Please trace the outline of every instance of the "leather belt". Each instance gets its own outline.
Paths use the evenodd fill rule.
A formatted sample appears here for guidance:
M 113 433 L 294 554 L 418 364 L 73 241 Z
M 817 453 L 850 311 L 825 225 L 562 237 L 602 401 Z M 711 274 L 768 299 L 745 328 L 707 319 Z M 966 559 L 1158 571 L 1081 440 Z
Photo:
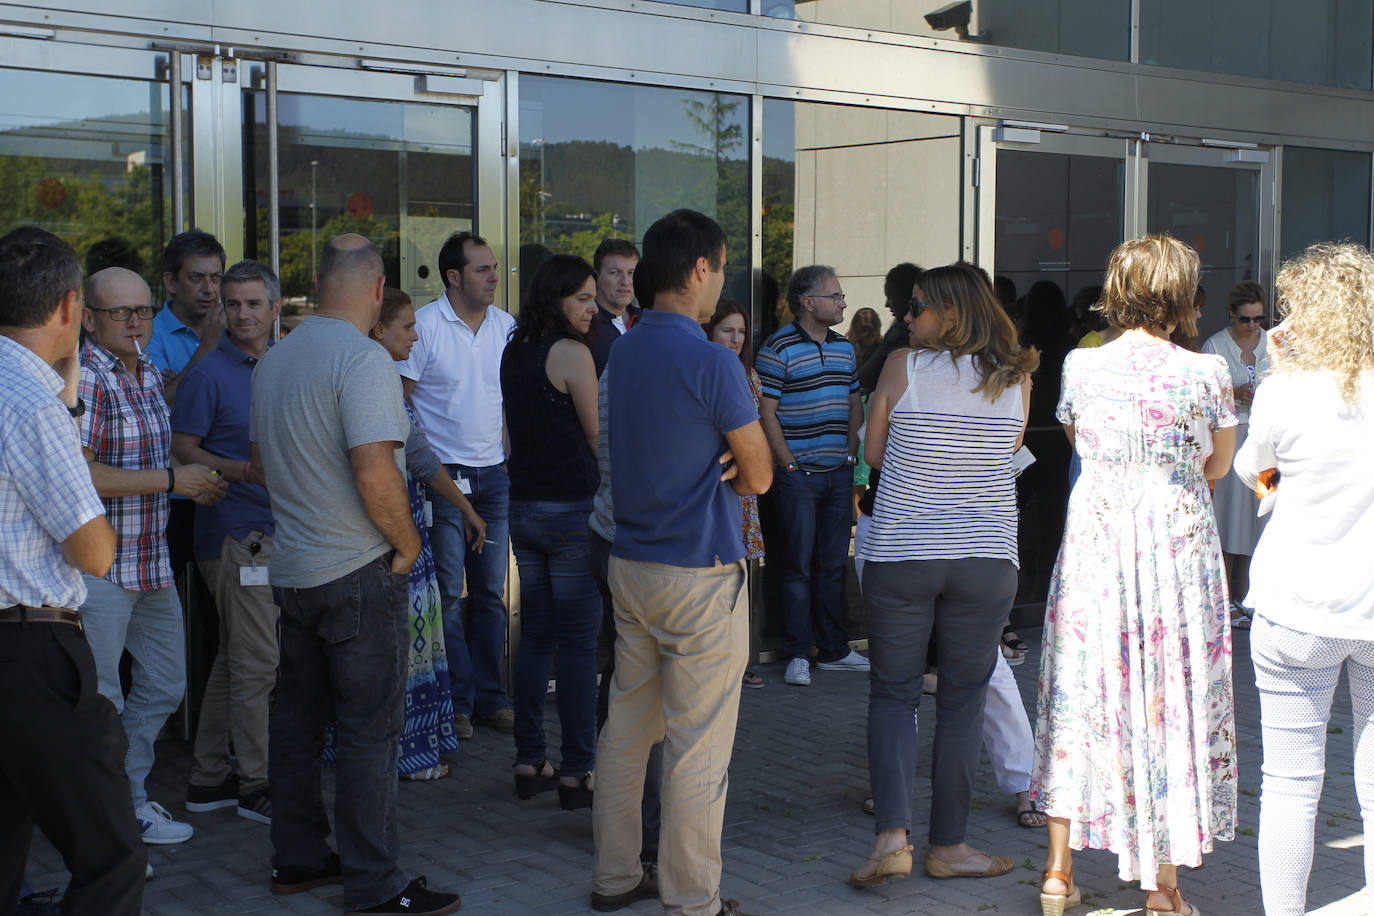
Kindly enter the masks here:
M 78 612 L 64 608 L 16 606 L 0 609 L 0 623 L 50 622 L 55 623 L 63 623 L 82 628 L 82 619 Z

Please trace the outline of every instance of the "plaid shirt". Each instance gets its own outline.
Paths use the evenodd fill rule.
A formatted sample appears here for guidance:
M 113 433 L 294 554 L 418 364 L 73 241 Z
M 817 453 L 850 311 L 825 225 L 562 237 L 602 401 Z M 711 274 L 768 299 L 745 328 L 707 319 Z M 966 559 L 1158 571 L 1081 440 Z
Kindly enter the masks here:
M 87 406 L 79 425 L 82 445 L 93 452 L 96 461 L 115 468 L 139 470 L 168 468 L 170 460 L 170 417 L 160 373 L 146 353 L 139 360 L 137 377 L 130 373 L 118 358 L 88 338 L 81 355 L 80 396 Z M 148 495 L 103 499 L 107 515 L 117 534 L 116 560 L 106 579 L 128 590 L 146 591 L 174 585 L 165 533 L 170 503 L 164 491 Z
M 75 425 L 57 396 L 64 384 L 58 374 L 30 349 L 0 335 L 0 608 L 21 605 L 78 608 L 85 599 L 87 590 L 79 572 L 63 560 L 61 542 L 103 512 L 78 442 Z

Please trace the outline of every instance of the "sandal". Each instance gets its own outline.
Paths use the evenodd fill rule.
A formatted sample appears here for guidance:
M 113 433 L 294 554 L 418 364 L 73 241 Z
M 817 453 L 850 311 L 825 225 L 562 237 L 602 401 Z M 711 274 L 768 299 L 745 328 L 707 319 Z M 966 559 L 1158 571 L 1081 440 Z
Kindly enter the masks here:
M 742 677 L 742 686 L 748 688 L 762 688 L 766 685 L 764 679 L 752 669 L 746 669 Z
M 1177 887 L 1169 887 L 1160 885 L 1155 892 L 1169 894 L 1173 899 L 1171 909 L 1165 910 L 1150 908 L 1147 903 L 1145 910 L 1146 916 L 1174 916 L 1174 914 L 1182 914 L 1182 916 L 1203 916 L 1202 912 L 1196 907 L 1186 902 L 1182 897 Z M 1187 912 L 1180 908 L 1184 906 L 1188 907 Z
M 1030 646 L 1014 632 L 1006 629 L 1001 636 L 1001 649 L 1003 656 L 1011 667 L 1017 666 L 1023 663 Z
M 976 850 L 974 853 L 956 862 L 947 862 L 928 852 L 925 858 L 925 870 L 927 875 L 933 878 L 957 878 L 961 877 L 978 878 L 1000 876 L 1012 870 L 1014 863 L 1010 857 L 996 856 Z M 986 860 L 987 864 L 981 867 L 970 863 Z
M 1017 821 L 1020 827 L 1032 829 L 1046 827 L 1048 819 L 1044 811 L 1034 808 L 1027 798 L 1024 805 L 1018 804 L 1016 812 Z
M 535 772 L 529 774 L 516 772 L 514 776 L 517 794 L 520 799 L 526 800 L 538 794 L 552 790 L 558 783 L 559 774 L 546 758 L 534 767 Z
M 560 780 L 557 787 L 561 807 L 565 810 L 571 811 L 592 807 L 594 794 L 593 783 L 593 772 L 588 772 L 578 779 L 577 784 L 569 784 Z
M 400 774 L 400 779 L 408 781 L 432 781 L 448 777 L 451 771 L 449 765 L 442 763 L 413 772 Z
M 1082 897 L 1080 889 L 1074 884 L 1071 870 L 1067 873 L 1046 869 L 1042 874 L 1040 897 L 1042 916 L 1062 916 L 1066 909 L 1078 906 L 1082 903 Z M 1048 880 L 1062 880 L 1069 889 L 1066 894 L 1050 894 L 1043 891 L 1044 883 Z
M 868 856 L 865 861 L 877 863 L 874 872 L 868 875 L 860 875 L 857 869 L 851 872 L 848 882 L 851 886 L 858 887 L 877 885 L 884 883 L 890 878 L 904 878 L 909 876 L 912 868 L 912 856 L 913 846 L 906 845 L 880 856 Z

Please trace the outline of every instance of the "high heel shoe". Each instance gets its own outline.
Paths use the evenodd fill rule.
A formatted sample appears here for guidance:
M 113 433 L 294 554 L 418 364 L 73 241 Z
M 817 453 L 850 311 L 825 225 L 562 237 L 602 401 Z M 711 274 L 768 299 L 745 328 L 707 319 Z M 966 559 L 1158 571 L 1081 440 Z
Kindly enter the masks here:
M 570 785 L 560 781 L 557 787 L 561 807 L 565 810 L 577 810 L 592 807 L 594 791 L 592 786 L 594 774 L 590 772 L 581 776 L 577 785 Z
M 866 858 L 866 862 L 877 862 L 875 870 L 871 875 L 860 875 L 857 869 L 851 872 L 848 882 L 851 886 L 858 887 L 877 885 L 883 883 L 890 878 L 904 878 L 910 875 L 912 867 L 912 856 L 913 846 L 907 845 L 878 857 L 870 856 Z
M 1040 897 L 1042 916 L 1061 916 L 1068 909 L 1080 905 L 1082 901 L 1081 890 L 1073 883 L 1072 870 L 1067 874 L 1056 870 L 1044 870 L 1042 874 Z M 1044 891 L 1044 882 L 1051 879 L 1063 881 L 1069 889 L 1066 894 L 1049 894 Z
M 1167 910 L 1157 909 L 1148 907 L 1148 903 L 1145 911 L 1147 916 L 1174 916 L 1184 912 L 1182 908 L 1185 904 L 1190 908 L 1186 916 L 1203 916 L 1202 912 L 1194 905 L 1185 903 L 1177 887 L 1169 887 L 1161 885 L 1156 890 L 1160 893 L 1169 894 L 1173 899 L 1171 908 Z
M 552 789 L 558 784 L 558 771 L 545 759 L 535 766 L 535 772 L 530 774 L 515 772 L 514 776 L 517 795 L 520 799 L 525 800 Z

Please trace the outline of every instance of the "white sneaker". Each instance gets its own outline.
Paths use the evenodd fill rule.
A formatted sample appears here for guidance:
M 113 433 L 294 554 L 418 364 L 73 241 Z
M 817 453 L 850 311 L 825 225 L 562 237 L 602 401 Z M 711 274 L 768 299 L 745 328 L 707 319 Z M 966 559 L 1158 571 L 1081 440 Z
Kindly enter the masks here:
M 190 824 L 176 821 L 161 805 L 155 802 L 150 802 L 135 811 L 144 844 L 157 845 L 173 844 L 185 842 L 193 836 L 194 830 Z
M 809 662 L 806 658 L 796 657 L 789 662 L 784 678 L 786 684 L 799 686 L 810 686 L 811 680 Z
M 146 876 L 145 880 L 151 879 L 154 877 L 155 873 L 153 866 L 149 863 L 146 867 Z
M 831 662 L 818 662 L 818 669 L 828 671 L 842 671 L 865 672 L 870 671 L 870 660 L 851 649 L 845 657 Z

